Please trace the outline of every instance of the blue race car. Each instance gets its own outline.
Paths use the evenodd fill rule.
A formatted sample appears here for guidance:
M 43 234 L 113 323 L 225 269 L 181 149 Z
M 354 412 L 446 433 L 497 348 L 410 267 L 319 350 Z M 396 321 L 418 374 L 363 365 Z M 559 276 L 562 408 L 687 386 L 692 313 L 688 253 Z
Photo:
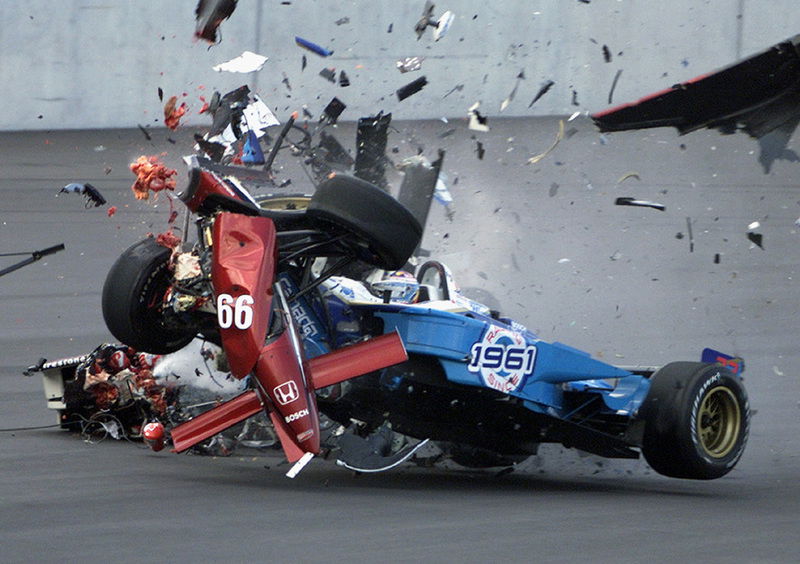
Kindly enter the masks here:
M 749 429 L 749 406 L 742 380 L 743 361 L 706 348 L 700 362 L 675 362 L 659 368 L 612 366 L 566 344 L 544 342 L 523 326 L 460 294 L 447 266 L 431 260 L 420 267 L 415 277 L 406 272 L 373 272 L 360 281 L 344 277 L 331 277 L 293 303 L 292 312 L 303 338 L 306 354 L 312 357 L 366 337 L 398 331 L 410 356 L 407 362 L 345 382 L 332 389 L 319 391 L 317 399 L 321 412 L 344 425 L 359 421 L 358 434 L 366 438 L 361 443 L 349 434 L 340 436 L 341 464 L 363 471 L 387 468 L 411 454 L 412 446 L 393 453 L 389 440 L 369 441 L 370 432 L 380 437 L 388 424 L 394 433 L 435 442 L 447 456 L 467 467 L 511 465 L 535 453 L 540 443 L 553 442 L 609 458 L 638 458 L 640 451 L 652 467 L 661 474 L 678 478 L 711 479 L 723 476 L 733 468 L 743 453 Z M 284 274 L 280 280 L 289 296 L 298 291 L 292 276 Z

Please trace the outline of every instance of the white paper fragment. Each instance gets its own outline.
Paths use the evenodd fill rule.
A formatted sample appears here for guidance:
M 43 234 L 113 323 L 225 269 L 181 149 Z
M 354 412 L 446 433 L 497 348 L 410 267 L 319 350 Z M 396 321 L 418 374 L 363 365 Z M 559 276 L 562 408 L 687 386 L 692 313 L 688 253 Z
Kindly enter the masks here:
M 748 225 L 748 231 L 753 231 L 759 228 L 760 226 L 760 222 L 756 221 L 754 221 Z
M 580 111 L 576 111 L 569 117 L 567 121 L 570 122 L 579 117 L 581 113 Z
M 292 467 L 285 475 L 290 478 L 295 478 L 311 460 L 314 456 L 314 453 L 306 452 Z
M 243 111 L 245 128 L 241 128 L 252 130 L 258 138 L 264 135 L 264 130 L 268 127 L 275 125 L 280 125 L 279 121 L 267 105 L 256 95 L 254 95 L 254 101 L 249 104 Z
M 218 72 L 229 72 L 248 73 L 261 70 L 268 57 L 260 55 L 250 51 L 245 51 L 239 56 L 234 58 L 229 61 L 213 66 L 212 69 Z
M 559 259 L 558 262 L 560 264 L 568 263 L 572 261 L 568 258 L 561 258 L 563 259 Z

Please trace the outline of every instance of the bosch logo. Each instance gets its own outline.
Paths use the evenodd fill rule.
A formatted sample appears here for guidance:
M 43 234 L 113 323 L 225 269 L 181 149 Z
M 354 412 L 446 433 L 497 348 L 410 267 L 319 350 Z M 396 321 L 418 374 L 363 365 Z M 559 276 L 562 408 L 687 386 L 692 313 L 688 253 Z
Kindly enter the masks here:
M 286 423 L 290 423 L 297 420 L 309 415 L 308 409 L 303 409 L 284 417 Z
M 467 368 L 470 372 L 479 373 L 483 381 L 489 387 L 507 393 L 512 392 L 520 388 L 525 376 L 530 375 L 533 371 L 536 355 L 536 347 L 527 344 L 523 336 L 519 333 L 495 326 L 489 329 L 481 341 L 473 344 L 470 351 L 470 362 Z
M 278 403 L 281 405 L 286 405 L 298 399 L 299 398 L 299 394 L 297 386 L 294 381 L 289 381 L 278 386 L 273 389 L 273 395 Z

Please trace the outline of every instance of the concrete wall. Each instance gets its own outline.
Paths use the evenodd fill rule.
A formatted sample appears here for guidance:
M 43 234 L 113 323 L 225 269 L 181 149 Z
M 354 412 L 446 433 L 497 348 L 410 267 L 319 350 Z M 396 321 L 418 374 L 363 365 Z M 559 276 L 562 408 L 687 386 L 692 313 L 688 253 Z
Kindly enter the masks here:
M 424 4 L 423 0 L 295 0 L 286 6 L 279 0 L 241 0 L 231 19 L 221 25 L 222 42 L 212 47 L 192 40 L 195 0 L 62 0 L 30 0 L 22 2 L 0 2 L 0 96 L 5 110 L 0 114 L 0 129 L 109 128 L 160 123 L 163 107 L 156 94 L 159 86 L 167 96 L 184 94 L 192 113 L 183 123 L 204 124 L 209 120 L 195 114 L 202 104 L 198 97 L 249 83 L 281 117 L 305 104 L 315 116 L 335 94 L 349 106 L 342 119 L 350 120 L 382 110 L 400 119 L 464 117 L 468 107 L 478 100 L 484 113 L 496 115 L 522 69 L 525 76 L 504 115 L 569 114 L 576 110 L 596 111 L 608 105 L 608 95 L 616 70 L 623 69 L 613 99 L 619 103 L 719 67 L 800 32 L 800 17 L 795 0 L 675 0 L 668 2 L 645 0 L 519 0 L 497 1 L 453 0 L 437 2 L 436 15 L 449 8 L 457 17 L 447 37 L 434 44 L 430 32 L 417 42 L 413 28 Z M 252 50 L 271 58 L 259 73 L 244 75 L 213 72 L 211 66 L 239 55 L 244 50 Z M 394 90 L 424 74 L 430 82 L 423 91 L 399 103 Z M 325 59 L 298 48 L 293 41 L 296 34 L 335 50 L 334 55 Z M 317 74 L 325 66 L 345 70 L 353 84 L 346 89 L 328 82 Z M 426 57 L 422 71 L 402 75 L 395 67 L 396 59 L 417 55 Z M 551 91 L 530 109 L 529 104 L 544 80 L 556 81 Z M 601 46 L 608 45 L 613 60 L 605 63 Z M 301 55 L 307 55 L 308 67 L 301 71 Z M 463 89 L 444 96 L 462 83 Z M 282 82 L 285 72 L 291 92 Z M 349 23 L 334 23 L 347 16 Z M 574 89 L 578 106 L 572 105 Z

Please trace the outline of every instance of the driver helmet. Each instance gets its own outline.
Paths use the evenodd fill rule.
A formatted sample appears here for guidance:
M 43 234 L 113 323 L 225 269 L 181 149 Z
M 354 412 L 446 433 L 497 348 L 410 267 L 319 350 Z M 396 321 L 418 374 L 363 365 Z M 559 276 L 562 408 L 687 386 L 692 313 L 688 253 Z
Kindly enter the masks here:
M 389 303 L 411 303 L 415 301 L 417 297 L 419 289 L 419 283 L 413 275 L 406 271 L 392 271 L 390 272 L 385 272 L 381 278 L 371 283 L 370 290 L 377 296 L 385 300 L 388 292 Z

